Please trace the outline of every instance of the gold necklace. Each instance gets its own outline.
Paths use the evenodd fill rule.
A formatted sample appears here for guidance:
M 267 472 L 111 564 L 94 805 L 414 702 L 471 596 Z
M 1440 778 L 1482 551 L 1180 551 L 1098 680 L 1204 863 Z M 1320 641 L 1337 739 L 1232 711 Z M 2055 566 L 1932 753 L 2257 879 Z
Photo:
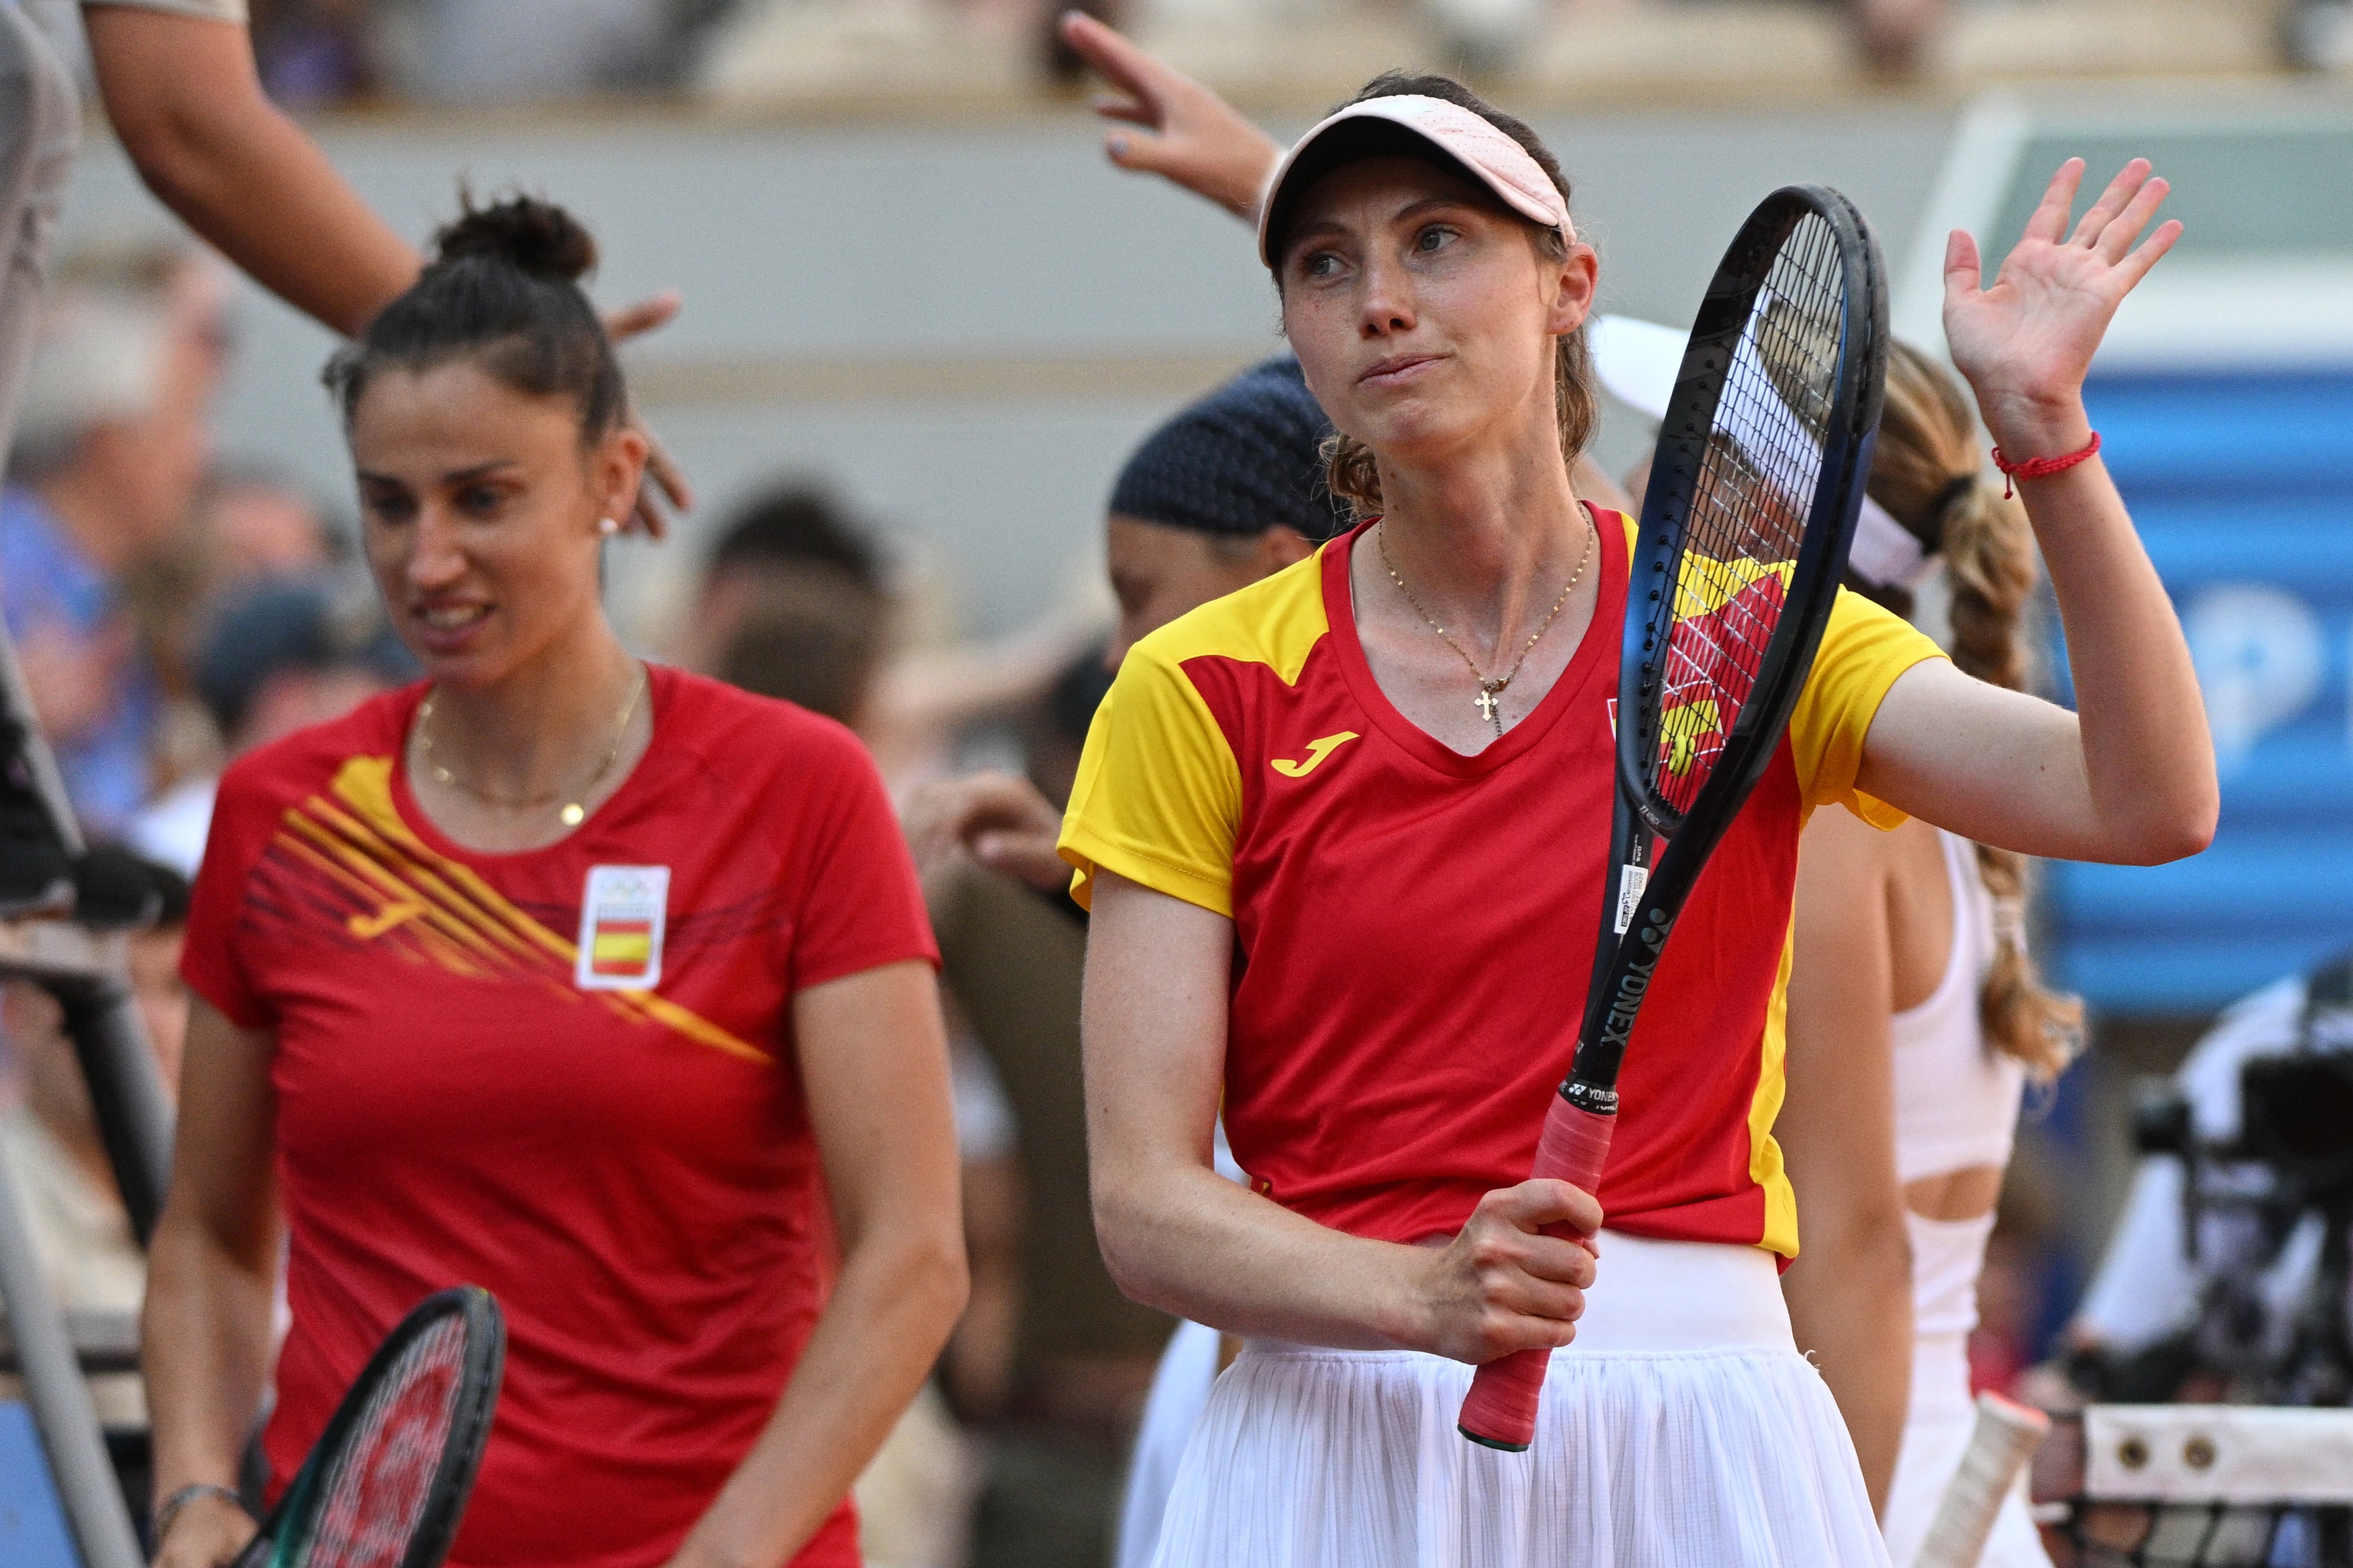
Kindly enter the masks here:
M 501 796 L 463 779 L 437 757 L 429 728 L 434 710 L 435 697 L 429 693 L 420 706 L 416 729 L 417 742 L 431 775 L 438 784 L 459 789 L 486 803 L 509 810 L 531 809 L 562 799 L 565 802 L 557 815 L 565 827 L 578 826 L 587 813 L 578 798 L 591 793 L 614 764 L 622 747 L 636 707 L 650 682 L 644 666 L 640 664 L 628 700 L 621 710 L 613 742 L 595 771 L 575 788 L 524 797 Z
M 1524 645 L 1510 669 L 1499 677 L 1486 677 L 1470 655 L 1425 608 L 1391 562 L 1386 547 L 1385 525 L 1376 531 L 1376 544 L 1385 568 L 1406 600 L 1440 637 L 1463 659 L 1480 686 L 1479 695 L 1472 700 L 1485 719 L 1493 723 L 1498 739 L 1504 733 L 1499 712 L 1499 695 L 1516 676 L 1533 648 L 1549 628 L 1579 581 L 1590 559 L 1596 535 L 1588 520 L 1583 553 L 1577 568 L 1539 626 Z

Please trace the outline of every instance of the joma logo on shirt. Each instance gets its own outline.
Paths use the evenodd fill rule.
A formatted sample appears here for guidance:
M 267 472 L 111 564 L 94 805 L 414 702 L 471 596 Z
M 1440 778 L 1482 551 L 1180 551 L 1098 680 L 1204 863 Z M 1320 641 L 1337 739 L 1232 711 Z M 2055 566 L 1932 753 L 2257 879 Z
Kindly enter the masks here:
M 1271 765 L 1276 772 L 1284 776 L 1293 778 L 1304 777 L 1317 767 L 1332 751 L 1347 742 L 1358 738 L 1356 732 L 1345 731 L 1313 741 L 1308 745 L 1308 754 L 1303 760 L 1272 759 Z

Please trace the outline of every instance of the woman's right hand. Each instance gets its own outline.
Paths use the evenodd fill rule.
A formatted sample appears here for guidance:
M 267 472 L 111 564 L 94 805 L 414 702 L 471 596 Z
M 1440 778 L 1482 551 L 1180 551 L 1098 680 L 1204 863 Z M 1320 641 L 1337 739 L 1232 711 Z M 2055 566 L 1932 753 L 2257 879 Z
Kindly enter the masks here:
M 1419 1283 L 1426 1330 L 1417 1348 L 1475 1365 L 1528 1348 L 1557 1349 L 1571 1342 L 1584 1308 L 1584 1293 L 1595 1281 L 1598 1250 L 1594 1238 L 1602 1223 L 1602 1212 L 1592 1195 L 1561 1180 L 1533 1179 L 1513 1187 L 1488 1192 L 1451 1242 L 1430 1255 Z M 1546 1226 L 1564 1226 L 1577 1233 L 1573 1238 L 1544 1234 Z
M 258 1528 L 255 1520 L 235 1502 L 212 1492 L 191 1497 L 171 1519 L 168 1532 L 158 1544 L 153 1568 L 226 1568 L 256 1535 Z
M 1174 69 L 1113 29 L 1082 13 L 1071 12 L 1060 22 L 1064 40 L 1116 89 L 1116 95 L 1097 100 L 1097 114 L 1141 128 L 1136 132 L 1116 130 L 1106 136 L 1106 153 L 1116 164 L 1134 172 L 1155 174 L 1220 205 L 1245 221 L 1255 221 L 1257 202 L 1282 153 L 1276 143 L 1208 88 Z

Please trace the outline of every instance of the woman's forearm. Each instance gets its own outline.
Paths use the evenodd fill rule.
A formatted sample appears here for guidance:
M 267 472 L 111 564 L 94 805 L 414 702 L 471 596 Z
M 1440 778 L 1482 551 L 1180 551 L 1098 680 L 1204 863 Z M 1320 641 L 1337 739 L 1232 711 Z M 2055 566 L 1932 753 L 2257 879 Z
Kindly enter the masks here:
M 273 1274 L 237 1260 L 195 1226 L 174 1223 L 169 1213 L 154 1237 L 142 1323 L 142 1356 L 153 1435 L 156 1497 L 164 1498 L 186 1486 L 201 1483 L 235 1487 L 243 1451 L 260 1405 L 270 1363 Z
M 2111 479 L 2097 456 L 2052 476 L 2020 480 L 2019 487 L 2042 547 L 2063 626 L 2076 701 L 2086 785 L 2100 834 L 2114 852 L 2103 858 L 2162 860 L 2194 852 L 2211 839 L 2220 805 L 2212 749 L 2192 660 L 2174 609 Z M 2051 409 L 1985 409 L 1998 442 L 2016 458 L 2078 451 L 2089 441 L 2091 426 L 2079 403 Z
M 1234 1334 L 1348 1349 L 1435 1349 L 1410 1287 L 1418 1266 L 1435 1255 L 1432 1250 L 1359 1238 L 1323 1226 L 1200 1166 L 1176 1171 L 1112 1171 L 1100 1160 L 1095 1166 L 1097 1230 L 1106 1264 L 1121 1289 L 1134 1300 Z
M 674 1568 L 777 1568 L 803 1546 L 839 1504 L 928 1375 L 966 1299 L 966 1277 L 962 1249 L 954 1238 L 911 1228 L 894 1232 L 880 1229 L 852 1246 L 829 1300 L 765 1429 L 672 1559 Z
M 1908 1409 L 1914 1331 L 1908 1245 L 1901 1216 L 1891 1223 L 1816 1227 L 1809 1224 L 1804 1247 L 1781 1279 L 1797 1348 L 1813 1361 L 1837 1403 L 1854 1445 L 1874 1511 L 1883 1514 L 1895 1469 Z
M 95 71 L 109 116 L 148 188 L 193 229 L 262 285 L 336 331 L 350 335 L 416 279 L 420 264 L 417 253 L 362 201 L 309 138 L 267 100 L 255 75 L 249 41 L 243 27 L 137 6 L 100 5 L 86 10 Z

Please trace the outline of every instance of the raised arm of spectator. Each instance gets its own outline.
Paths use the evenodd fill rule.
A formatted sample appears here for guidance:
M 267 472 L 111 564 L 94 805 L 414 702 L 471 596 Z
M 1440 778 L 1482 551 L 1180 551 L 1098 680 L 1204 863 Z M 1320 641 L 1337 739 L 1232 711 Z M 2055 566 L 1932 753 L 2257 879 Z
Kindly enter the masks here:
M 421 258 L 347 184 L 310 138 L 267 99 L 258 77 L 248 31 L 237 24 L 131 5 L 99 3 L 85 11 L 94 69 L 108 117 L 146 186 L 189 226 L 268 289 L 339 333 L 351 334 L 417 279 Z M 607 330 L 617 341 L 657 328 L 677 313 L 677 296 L 666 293 L 607 314 Z M 672 506 L 691 506 L 691 487 L 648 431 L 654 448 L 647 470 Z M 658 538 L 667 522 L 649 495 L 641 496 L 636 520 Z
M 108 116 L 146 185 L 166 206 L 266 288 L 340 333 L 353 333 L 378 308 L 416 280 L 419 256 L 348 186 L 315 144 L 264 96 L 247 29 L 230 23 L 128 5 L 95 5 L 86 14 L 93 66 Z
M 1106 134 L 1106 154 L 1124 169 L 1159 175 L 1217 204 L 1247 221 L 1255 221 L 1257 202 L 1281 152 L 1276 143 L 1208 88 L 1176 71 L 1109 26 L 1082 13 L 1071 12 L 1061 19 L 1062 35 L 1072 49 L 1110 83 L 1115 93 L 1095 100 L 1097 113 L 1136 129 L 1116 129 Z

